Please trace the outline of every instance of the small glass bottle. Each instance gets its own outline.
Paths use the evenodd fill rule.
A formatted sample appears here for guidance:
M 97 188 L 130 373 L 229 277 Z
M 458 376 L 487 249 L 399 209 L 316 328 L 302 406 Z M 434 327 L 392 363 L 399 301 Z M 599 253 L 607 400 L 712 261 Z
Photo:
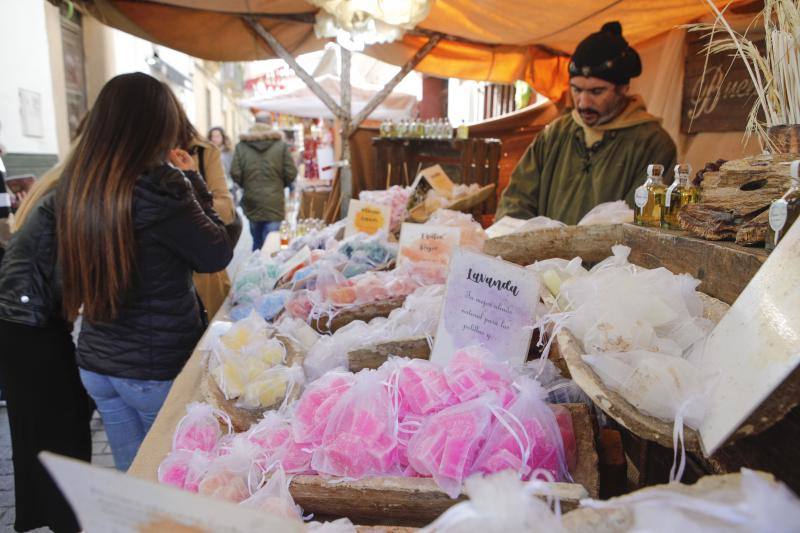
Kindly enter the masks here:
M 699 192 L 697 188 L 690 185 L 690 178 L 693 167 L 689 164 L 680 164 L 675 166 L 674 172 L 675 177 L 673 182 L 665 192 L 664 208 L 662 211 L 661 226 L 666 229 L 681 229 L 678 215 L 680 211 L 685 205 L 697 203 L 699 200 Z
M 457 138 L 460 139 L 467 139 L 469 136 L 469 129 L 467 125 L 466 125 L 464 121 L 462 121 L 462 123 L 458 126 L 457 131 Z
M 658 164 L 652 164 L 647 166 L 647 178 L 644 184 L 636 189 L 635 194 L 635 202 L 636 206 L 635 217 L 635 223 L 642 226 L 656 227 L 660 227 L 661 223 L 661 213 L 664 205 L 666 188 L 662 182 L 664 167 Z
M 769 212 L 769 229 L 765 241 L 765 246 L 766 250 L 771 251 L 775 248 L 788 231 L 791 226 L 796 220 L 800 212 L 800 160 L 794 160 L 791 165 L 791 185 L 788 191 L 783 195 L 781 199 L 772 202 Z
M 425 124 L 423 120 L 419 118 L 415 119 L 415 137 L 420 139 L 425 138 Z
M 290 226 L 288 221 L 286 220 L 281 222 L 279 230 L 280 240 L 280 245 L 281 249 L 287 248 L 289 244 L 290 238 Z

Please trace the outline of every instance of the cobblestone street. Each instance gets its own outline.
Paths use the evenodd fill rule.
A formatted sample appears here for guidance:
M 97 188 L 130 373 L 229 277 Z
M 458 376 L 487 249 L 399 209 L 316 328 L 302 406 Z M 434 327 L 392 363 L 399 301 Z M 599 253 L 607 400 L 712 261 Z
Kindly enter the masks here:
M 0 532 L 5 533 L 14 531 L 13 527 L 15 516 L 14 485 L 10 431 L 9 431 L 7 411 L 4 407 L 0 407 Z M 93 455 L 92 463 L 99 466 L 113 468 L 113 460 L 104 428 L 98 414 L 96 412 L 92 424 Z M 45 533 L 50 529 L 37 529 L 36 533 Z

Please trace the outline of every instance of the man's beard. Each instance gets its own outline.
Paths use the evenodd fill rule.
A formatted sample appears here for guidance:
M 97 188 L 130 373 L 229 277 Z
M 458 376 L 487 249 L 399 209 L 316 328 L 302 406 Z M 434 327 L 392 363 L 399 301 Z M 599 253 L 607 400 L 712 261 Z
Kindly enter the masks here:
M 610 110 L 603 114 L 598 110 L 594 108 L 579 108 L 578 113 L 587 125 L 594 126 L 598 126 L 609 123 L 617 117 L 624 110 L 628 102 L 628 97 L 621 97 L 614 106 L 612 106 Z M 591 117 L 598 117 L 593 122 L 587 120 L 586 113 Z

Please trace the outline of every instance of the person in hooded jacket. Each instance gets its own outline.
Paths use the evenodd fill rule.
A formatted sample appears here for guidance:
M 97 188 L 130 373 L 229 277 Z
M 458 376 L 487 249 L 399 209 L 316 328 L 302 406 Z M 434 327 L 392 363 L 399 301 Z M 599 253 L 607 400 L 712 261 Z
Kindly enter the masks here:
M 50 381 L 67 381 L 66 369 L 53 368 L 52 358 L 68 358 L 68 329 L 63 327 L 82 313 L 83 321 L 77 344 L 76 356 L 81 381 L 101 413 L 117 469 L 126 471 L 165 399 L 171 385 L 205 329 L 201 308 L 192 280 L 192 272 L 215 272 L 225 268 L 232 257 L 232 246 L 223 223 L 213 209 L 213 200 L 188 153 L 176 149 L 179 119 L 169 87 L 146 74 L 135 73 L 116 76 L 103 87 L 89 115 L 85 130 L 69 157 L 56 187 L 42 197 L 24 226 L 14 236 L 0 276 L 0 334 L 15 339 L 11 350 L 3 353 L 8 381 L 31 390 L 18 393 L 17 408 L 27 417 L 62 428 L 60 414 L 71 402 L 47 387 Z M 32 396 L 43 397 L 51 412 L 38 413 L 22 400 Z M 45 346 L 44 331 L 52 323 L 53 342 Z
M 284 188 L 290 186 L 298 175 L 296 166 L 281 132 L 264 123 L 255 123 L 247 133 L 240 135 L 241 142 L 237 144 L 231 166 L 231 177 L 243 190 L 241 205 L 250 223 L 250 229 L 253 239 L 253 251 L 261 248 L 269 232 L 278 230 L 285 216 Z

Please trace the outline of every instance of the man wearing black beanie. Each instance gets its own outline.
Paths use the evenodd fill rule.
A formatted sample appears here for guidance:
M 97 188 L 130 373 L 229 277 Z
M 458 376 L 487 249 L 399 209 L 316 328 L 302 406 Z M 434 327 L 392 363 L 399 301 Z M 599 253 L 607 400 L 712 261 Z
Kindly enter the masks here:
M 573 109 L 550 124 L 533 142 L 515 168 L 509 185 L 502 195 L 496 215 L 497 220 L 504 216 L 526 219 L 541 215 L 574 225 L 597 204 L 623 199 L 633 208 L 635 189 L 645 181 L 647 165 L 657 163 L 670 170 L 675 166 L 677 147 L 660 124 L 660 119 L 648 114 L 641 96 L 629 95 L 629 80 L 640 75 L 642 67 L 639 55 L 622 36 L 622 26 L 617 22 L 608 22 L 598 32 L 590 35 L 579 44 L 569 63 L 570 89 Z

